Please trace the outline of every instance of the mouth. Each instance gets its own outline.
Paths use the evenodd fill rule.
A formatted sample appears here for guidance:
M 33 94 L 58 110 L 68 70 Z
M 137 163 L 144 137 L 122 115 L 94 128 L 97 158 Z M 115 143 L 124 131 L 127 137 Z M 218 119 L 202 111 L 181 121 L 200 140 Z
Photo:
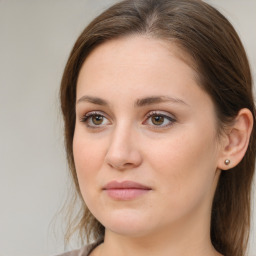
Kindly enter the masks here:
M 103 191 L 111 198 L 117 200 L 132 200 L 137 198 L 147 193 L 153 189 L 149 187 L 139 183 L 131 181 L 125 181 L 121 182 L 115 181 L 111 181 L 103 187 Z

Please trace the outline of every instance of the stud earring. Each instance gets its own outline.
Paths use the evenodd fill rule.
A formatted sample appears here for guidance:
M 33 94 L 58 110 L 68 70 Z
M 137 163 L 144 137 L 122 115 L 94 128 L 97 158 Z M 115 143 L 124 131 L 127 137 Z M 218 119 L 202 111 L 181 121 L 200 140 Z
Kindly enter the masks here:
M 227 159 L 224 161 L 225 165 L 229 165 L 230 164 L 230 160 L 228 159 Z

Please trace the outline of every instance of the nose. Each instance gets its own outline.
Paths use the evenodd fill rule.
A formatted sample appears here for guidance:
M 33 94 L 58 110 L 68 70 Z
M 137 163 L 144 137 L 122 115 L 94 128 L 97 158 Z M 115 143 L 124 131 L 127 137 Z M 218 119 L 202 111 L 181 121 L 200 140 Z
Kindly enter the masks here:
M 112 168 L 120 170 L 132 169 L 138 167 L 142 162 L 142 157 L 138 147 L 138 144 L 136 139 L 135 132 L 131 128 L 123 126 L 116 127 L 116 128 L 111 135 L 108 148 L 105 159 L 107 164 Z

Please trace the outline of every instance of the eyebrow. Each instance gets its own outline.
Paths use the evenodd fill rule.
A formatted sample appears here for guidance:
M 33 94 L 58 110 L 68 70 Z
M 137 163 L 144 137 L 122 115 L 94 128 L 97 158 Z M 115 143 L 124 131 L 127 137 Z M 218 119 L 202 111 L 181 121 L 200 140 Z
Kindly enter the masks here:
M 175 98 L 167 96 L 149 96 L 151 97 L 146 97 L 141 99 L 137 99 L 134 105 L 136 107 L 141 107 L 165 102 L 169 102 L 182 104 L 188 106 L 188 104 L 182 100 L 178 98 Z M 108 101 L 105 100 L 97 97 L 87 96 L 82 96 L 81 98 L 77 100 L 76 104 L 80 103 L 81 102 L 88 102 L 96 105 L 100 105 L 105 106 L 109 105 Z
M 81 98 L 77 100 L 76 104 L 77 104 L 81 102 L 87 102 L 92 103 L 97 105 L 101 105 L 105 106 L 108 105 L 108 102 L 102 99 L 97 97 L 87 96 L 82 96 Z
M 142 107 L 148 105 L 156 104 L 166 102 L 178 103 L 186 105 L 189 105 L 182 100 L 178 98 L 175 98 L 167 96 L 151 96 L 153 97 L 148 97 L 140 99 L 137 99 L 136 103 L 135 101 L 135 106 L 140 107 Z

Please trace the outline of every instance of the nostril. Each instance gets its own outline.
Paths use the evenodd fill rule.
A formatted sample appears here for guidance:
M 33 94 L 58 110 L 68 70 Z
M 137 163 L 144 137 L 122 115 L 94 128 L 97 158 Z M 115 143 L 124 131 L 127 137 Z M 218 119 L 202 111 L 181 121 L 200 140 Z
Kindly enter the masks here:
M 115 169 L 119 169 L 120 170 L 129 168 L 135 166 L 131 163 L 117 164 L 109 163 L 110 166 Z
M 106 157 L 106 163 L 113 168 L 119 170 L 129 169 L 134 168 L 140 165 L 141 161 L 141 157 L 138 155 L 135 157 L 130 155 L 126 158 L 119 158 L 109 157 L 111 156 Z

